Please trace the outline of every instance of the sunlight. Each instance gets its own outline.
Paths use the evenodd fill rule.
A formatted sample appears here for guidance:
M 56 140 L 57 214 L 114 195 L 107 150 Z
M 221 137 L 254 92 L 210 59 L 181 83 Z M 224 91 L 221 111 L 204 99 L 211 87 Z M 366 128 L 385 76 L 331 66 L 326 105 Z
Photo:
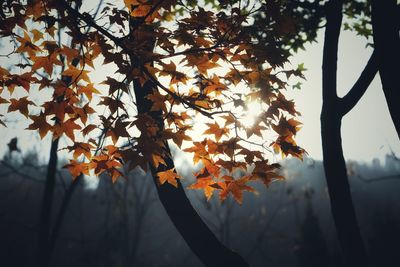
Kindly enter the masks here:
M 248 128 L 252 127 L 256 120 L 259 115 L 263 112 L 263 108 L 260 102 L 258 101 L 250 101 L 246 103 L 246 110 L 244 110 L 242 115 L 240 119 L 238 120 L 247 128 Z

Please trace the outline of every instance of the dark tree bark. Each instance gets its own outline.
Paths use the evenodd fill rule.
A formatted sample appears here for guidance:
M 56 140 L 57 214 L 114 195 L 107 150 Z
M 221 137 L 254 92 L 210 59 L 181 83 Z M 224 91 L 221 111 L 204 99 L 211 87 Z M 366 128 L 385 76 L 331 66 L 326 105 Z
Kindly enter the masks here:
M 382 86 L 391 117 L 397 132 L 399 139 L 400 137 L 400 106 L 399 102 L 400 98 L 400 88 L 398 80 L 398 73 L 399 69 L 398 65 L 400 61 L 400 51 L 399 22 L 400 8 L 396 4 L 396 0 L 386 0 L 382 1 L 372 0 L 372 21 L 374 45 L 378 58 L 379 74 L 380 74 Z
M 38 225 L 39 229 L 38 233 L 39 233 L 38 239 L 37 250 L 36 267 L 44 267 L 49 266 L 49 237 L 51 221 L 51 214 L 53 203 L 53 196 L 55 183 L 55 179 L 57 167 L 57 163 L 58 159 L 57 154 L 59 138 L 56 139 L 51 142 L 50 157 L 48 165 L 42 202 L 41 211 Z
M 59 209 L 56 217 L 54 221 L 54 226 L 53 226 L 50 234 L 49 235 L 49 243 L 48 252 L 49 262 L 51 259 L 51 257 L 55 247 L 56 242 L 59 236 L 67 209 L 68 209 L 69 204 L 72 197 L 73 193 L 79 184 L 83 177 L 82 173 L 72 181 L 64 195 Z
M 341 134 L 341 121 L 344 114 L 351 110 L 363 94 L 375 75 L 377 70 L 376 63 L 376 57 L 373 55 L 368 64 L 353 88 L 343 99 L 338 98 L 336 91 L 337 89 L 337 62 L 338 42 L 342 18 L 342 5 L 343 1 L 330 1 L 327 7 L 327 21 L 325 34 L 322 72 L 323 70 L 323 105 L 321 115 L 321 130 L 324 166 L 331 206 L 332 213 L 340 244 L 346 260 L 347 266 L 368 266 L 367 255 L 358 224 L 349 186 L 346 166 L 343 154 Z

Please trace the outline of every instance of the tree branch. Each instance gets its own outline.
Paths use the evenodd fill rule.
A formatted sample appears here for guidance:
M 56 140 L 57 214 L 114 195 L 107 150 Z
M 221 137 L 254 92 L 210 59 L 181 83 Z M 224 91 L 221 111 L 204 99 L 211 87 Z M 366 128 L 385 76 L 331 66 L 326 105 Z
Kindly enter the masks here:
M 370 58 L 368 62 L 358 79 L 348 93 L 343 97 L 339 101 L 340 108 L 342 116 L 346 115 L 351 109 L 353 109 L 358 102 L 364 94 L 377 73 L 378 69 L 378 60 L 377 53 L 374 51 Z

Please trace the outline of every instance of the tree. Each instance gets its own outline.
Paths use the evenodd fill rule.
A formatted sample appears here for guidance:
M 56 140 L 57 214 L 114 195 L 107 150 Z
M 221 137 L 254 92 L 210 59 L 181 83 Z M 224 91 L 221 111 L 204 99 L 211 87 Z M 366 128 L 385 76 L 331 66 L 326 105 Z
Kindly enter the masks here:
M 387 53 L 393 52 L 396 56 L 399 52 L 394 48 L 398 39 L 398 24 L 395 19 L 395 15 L 398 9 L 395 3 L 391 3 L 391 10 L 388 14 L 381 12 L 387 4 L 373 4 L 372 11 L 372 22 L 374 33 L 374 41 L 375 49 L 365 68 L 354 85 L 344 97 L 339 98 L 336 93 L 336 80 L 338 41 L 343 13 L 343 1 L 330 1 L 327 10 L 327 20 L 324 43 L 323 66 L 323 106 L 321 114 L 321 131 L 323 147 L 324 166 L 331 203 L 331 208 L 342 249 L 348 266 L 369 266 L 366 250 L 362 239 L 351 196 L 341 142 L 341 120 L 357 103 L 361 98 L 379 69 L 386 98 L 393 121 L 398 132 L 398 109 L 394 102 L 398 94 L 393 83 L 393 77 L 386 76 L 392 71 L 389 67 Z M 372 34 L 367 25 L 370 25 L 371 16 L 367 4 L 364 10 L 364 15 L 367 21 L 363 26 L 358 28 L 358 32 L 364 33 L 367 37 Z M 392 19 L 393 23 L 389 24 L 390 33 L 386 36 L 383 32 L 383 18 L 387 16 Z M 383 42 L 392 47 L 383 51 Z M 389 38 L 395 43 L 387 43 Z
M 55 143 L 65 135 L 70 143 L 66 148 L 74 156 L 66 166 L 73 176 L 108 173 L 114 181 L 122 175 L 121 167 L 126 164 L 130 170 L 139 167 L 146 171 L 150 169 L 160 198 L 172 221 L 196 255 L 208 266 L 227 265 L 247 265 L 241 257 L 224 246 L 208 228 L 191 205 L 184 192 L 168 146 L 173 142 L 185 151 L 194 154 L 193 159 L 200 169 L 195 175 L 197 180 L 190 188 L 203 190 L 208 199 L 217 191 L 222 201 L 231 194 L 238 203 L 242 201 L 243 191 L 255 191 L 248 183 L 259 180 L 268 186 L 272 180 L 283 178 L 276 173 L 280 165 L 268 161 L 266 157 L 272 149 L 285 156 L 290 155 L 301 158 L 304 151 L 293 140 L 300 124 L 295 117 L 299 114 L 295 109 L 293 101 L 287 100 L 280 91 L 286 87 L 291 76 L 303 77 L 301 65 L 296 69 L 283 68 L 290 54 L 282 41 L 284 35 L 292 32 L 296 24 L 289 14 L 279 15 L 279 3 L 246 5 L 239 1 L 219 1 L 219 7 L 198 7 L 195 2 L 125 0 L 122 5 L 106 4 L 98 22 L 90 13 L 81 11 L 81 1 L 31 1 L 23 2 L 10 0 L 2 3 L 0 34 L 15 43 L 15 50 L 9 55 L 26 57 L 27 63 L 13 66 L 22 69 L 19 73 L 0 67 L 1 103 L 11 112 L 16 111 L 33 121 L 27 129 L 38 130 L 42 139 L 50 132 Z M 117 76 L 108 76 L 99 84 L 92 83 L 92 76 L 101 61 L 116 72 Z M 245 125 L 245 111 L 250 102 L 255 102 L 264 109 L 251 125 Z M 265 35 L 259 30 L 266 26 L 249 22 L 252 16 L 269 17 L 269 30 L 281 36 Z M 201 116 L 207 120 L 200 141 L 189 135 L 199 127 L 193 121 L 199 121 Z M 53 94 L 40 104 L 32 101 L 33 92 L 45 95 L 42 88 L 49 88 Z M 71 44 L 55 41 L 55 33 L 68 35 Z M 274 138 L 267 143 L 260 140 L 265 132 L 274 132 Z M 65 65 L 61 79 L 53 76 L 53 72 Z M 247 176 L 235 177 L 236 169 L 249 171 Z M 15 89 L 25 93 L 23 97 L 12 97 Z M 52 146 L 52 158 L 56 159 L 57 146 Z M 94 106 L 102 106 L 105 111 L 101 112 Z M 48 224 L 43 226 L 44 232 L 49 230 Z M 100 136 L 100 141 L 95 141 L 94 136 Z M 165 86 L 164 76 L 169 78 Z
M 329 251 L 322 231 L 320 225 L 319 221 L 314 211 L 312 204 L 312 197 L 314 193 L 312 189 L 308 189 L 304 192 L 306 203 L 306 209 L 304 221 L 301 223 L 300 232 L 300 237 L 298 241 L 298 247 L 296 251 L 296 254 L 298 258 L 298 267 L 309 266 L 332 266 L 330 260 Z
M 398 135 L 400 139 L 400 108 L 397 102 L 400 96 L 396 76 L 396 68 L 393 67 L 393 62 L 398 62 L 400 59 L 400 52 L 398 48 L 400 46 L 399 27 L 398 16 L 400 12 L 400 6 L 396 5 L 396 1 L 383 1 L 381 4 L 376 1 L 371 1 L 372 7 L 372 20 L 374 45 L 378 60 L 379 72 L 381 79 L 382 87 L 392 119 Z

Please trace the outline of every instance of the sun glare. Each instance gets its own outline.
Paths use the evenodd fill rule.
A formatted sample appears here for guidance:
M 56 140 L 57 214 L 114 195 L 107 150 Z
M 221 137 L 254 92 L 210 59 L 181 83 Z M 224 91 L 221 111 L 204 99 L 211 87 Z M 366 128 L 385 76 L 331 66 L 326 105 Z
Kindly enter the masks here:
M 247 128 L 249 128 L 253 126 L 256 120 L 256 119 L 263 111 L 261 103 L 257 101 L 252 101 L 247 103 L 246 110 L 243 111 L 243 115 L 241 117 L 240 122 Z

